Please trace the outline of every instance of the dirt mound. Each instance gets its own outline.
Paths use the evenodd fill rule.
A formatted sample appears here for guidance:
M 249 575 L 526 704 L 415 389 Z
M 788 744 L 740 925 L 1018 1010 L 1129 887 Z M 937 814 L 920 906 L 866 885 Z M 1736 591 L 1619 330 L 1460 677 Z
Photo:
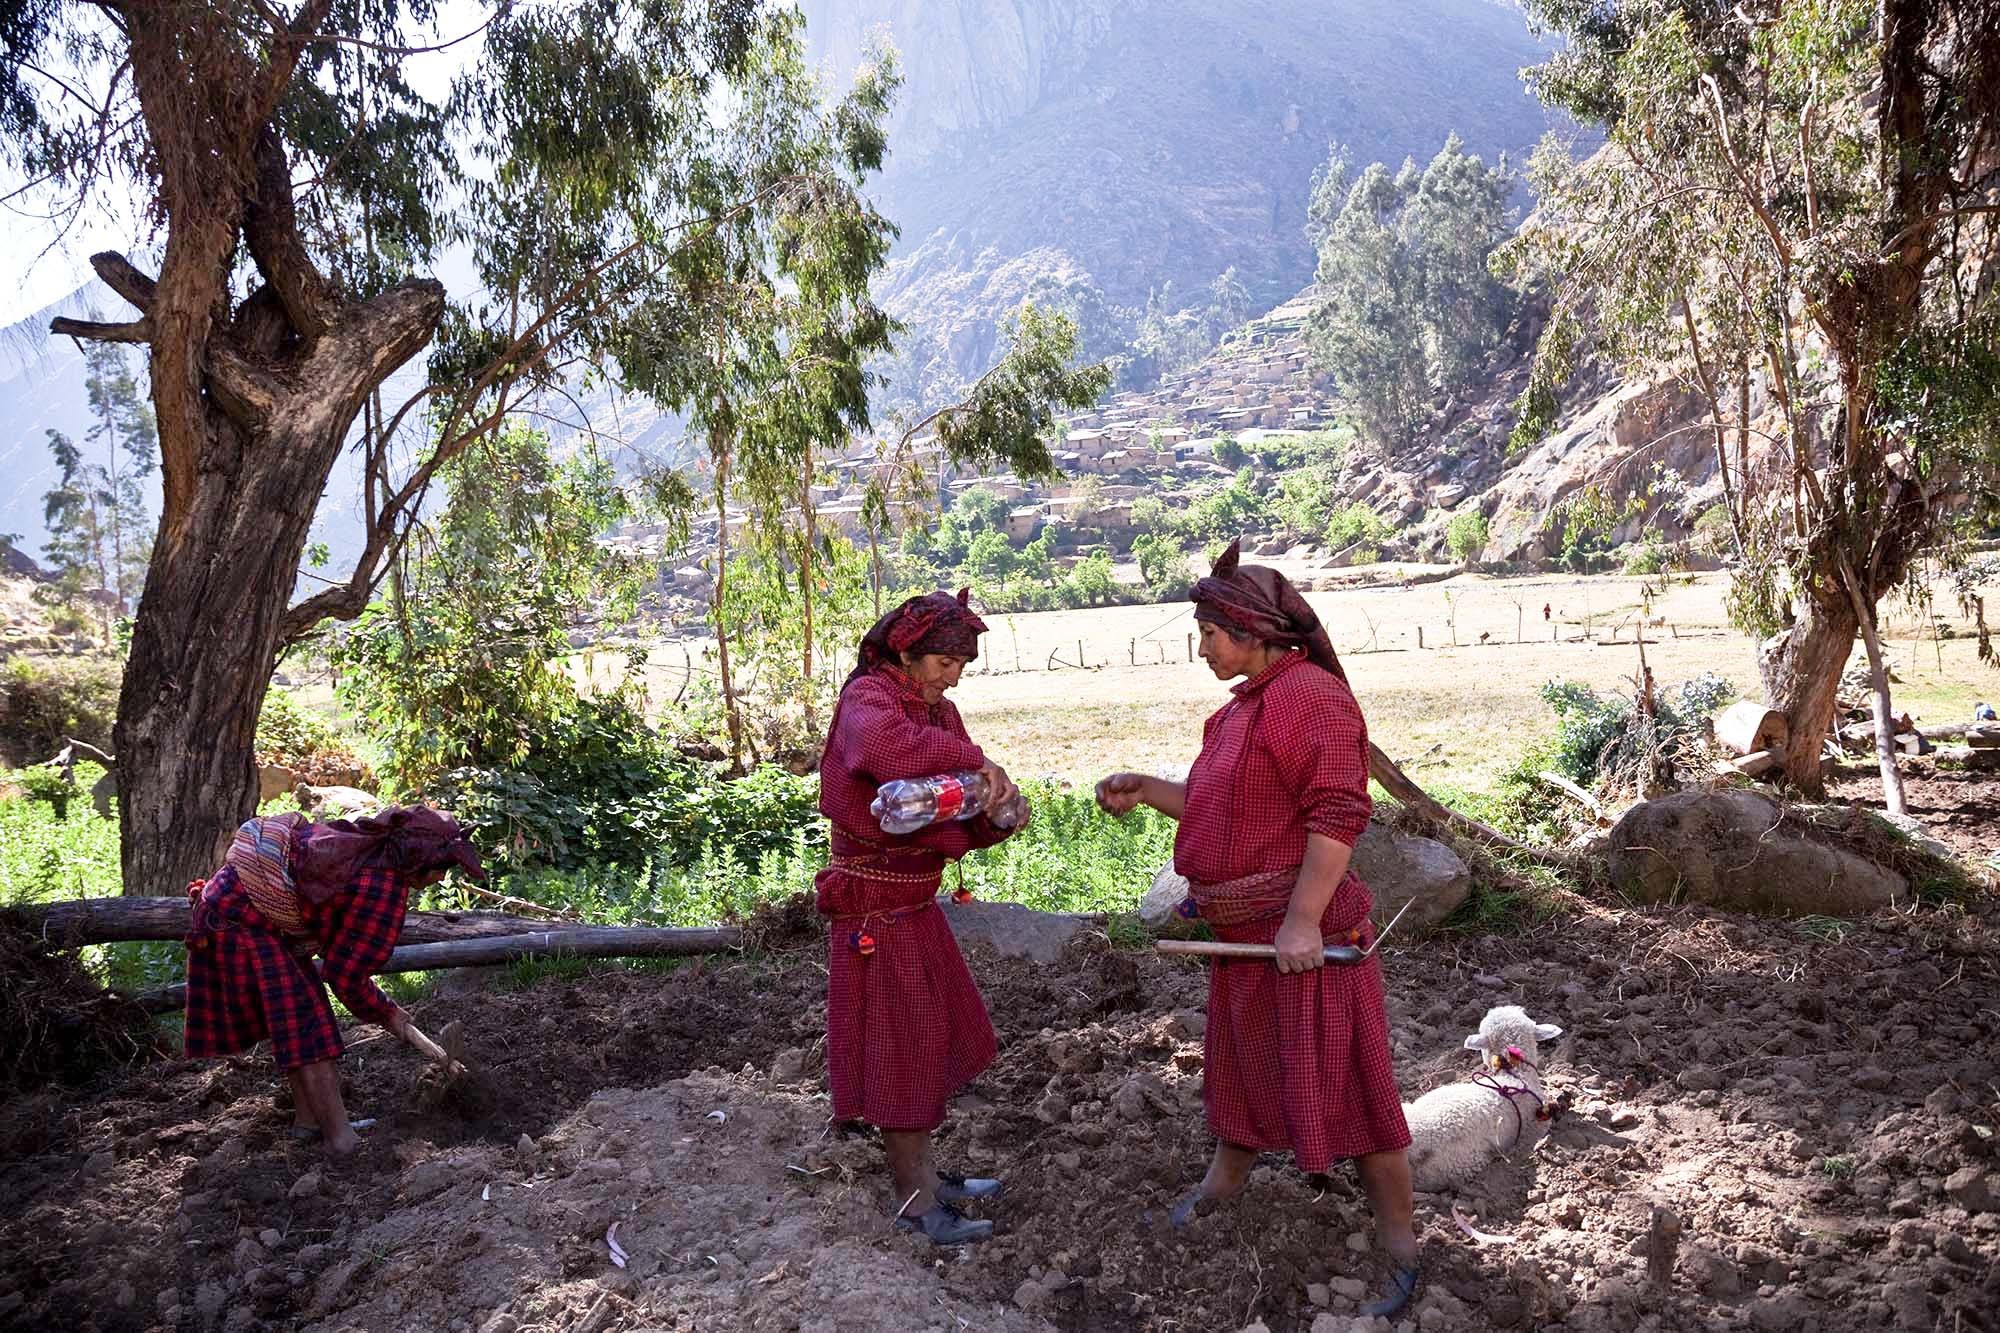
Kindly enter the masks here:
M 1260 1319 L 1272 1333 L 1345 1330 L 1382 1271 L 1350 1171 L 1315 1181 L 1280 1160 L 1260 1165 L 1245 1196 L 1176 1235 L 1163 1214 L 1207 1158 L 1199 1107 L 1203 978 L 1198 966 L 1118 950 L 1088 934 L 1048 966 L 972 952 L 1002 1039 L 999 1062 L 959 1099 L 940 1141 L 945 1162 L 1009 1180 L 992 1243 L 946 1256 L 890 1231 L 878 1145 L 825 1133 L 817 945 L 758 962 L 604 975 L 421 1006 L 420 1022 L 465 1019 L 473 1057 L 505 1095 L 476 1125 L 409 1109 L 422 1062 L 388 1041 L 357 1045 L 344 1069 L 356 1111 L 385 1116 L 358 1160 L 332 1168 L 284 1136 L 268 1070 L 249 1062 L 161 1065 L 63 1109 L 16 1100 L 0 1119 L 42 1113 L 50 1136 L 0 1163 L 0 1187 L 17 1206 L 0 1224 L 0 1325 L 113 1329 L 676 1329 L 1233 1330 Z M 1701 910 L 1593 911 L 1519 935 L 1434 939 L 1385 951 L 1399 1073 L 1408 1096 L 1469 1071 L 1459 1041 L 1490 1005 L 1517 1002 L 1569 1034 L 1545 1062 L 1548 1090 L 1573 1106 L 1535 1154 L 1496 1165 L 1454 1194 L 1418 1198 L 1427 1283 L 1407 1330 L 1561 1328 L 1586 1333 L 1711 1327 L 1992 1330 L 2000 1303 L 2000 1119 L 1990 1059 L 2000 1001 L 2000 911 L 1987 900 L 1854 922 L 1752 920 Z M 1674 1212 L 1684 1226 L 1671 1282 L 1648 1285 L 1644 1241 L 1654 1207 Z M 1450 1220 L 1454 1203 L 1512 1243 L 1477 1249 Z M 630 1265 L 617 1269 L 604 1235 L 614 1221 Z
M 508 1148 L 482 1144 L 447 1150 L 407 1168 L 398 1185 L 399 1210 L 353 1235 L 345 1261 L 321 1274 L 306 1316 L 308 1329 L 445 1327 L 461 1317 L 488 1328 L 496 1314 L 526 1325 L 610 1330 L 666 1327 L 758 1330 L 967 1327 L 1009 1331 L 1041 1328 L 1041 1321 L 949 1292 L 912 1240 L 883 1242 L 884 1222 L 867 1169 L 874 1152 L 825 1139 L 825 1104 L 812 1094 L 769 1089 L 760 1078 L 712 1070 L 645 1091 L 605 1090 L 541 1140 Z M 614 1261 L 613 1240 L 628 1257 L 622 1268 Z
M 0 1091 L 34 1089 L 52 1081 L 76 1085 L 103 1071 L 157 1053 L 157 1035 L 148 1015 L 138 1007 L 112 1001 L 82 967 L 73 952 L 47 950 L 33 934 L 5 920 L 0 920 Z

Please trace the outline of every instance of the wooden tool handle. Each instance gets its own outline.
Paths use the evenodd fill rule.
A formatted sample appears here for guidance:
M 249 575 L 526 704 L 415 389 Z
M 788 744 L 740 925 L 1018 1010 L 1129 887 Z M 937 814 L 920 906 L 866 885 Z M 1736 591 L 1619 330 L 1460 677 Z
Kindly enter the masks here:
M 1193 955 L 1229 958 L 1249 958 L 1271 960 L 1278 956 L 1274 945 L 1212 941 L 1167 939 L 1156 941 L 1156 950 L 1164 954 Z M 1330 946 L 1324 951 L 1328 961 L 1340 961 L 1345 955 L 1334 953 L 1335 946 Z
M 463 1067 L 441 1047 L 411 1022 L 406 1022 L 404 1026 L 404 1037 L 410 1045 L 451 1074 L 463 1073 Z

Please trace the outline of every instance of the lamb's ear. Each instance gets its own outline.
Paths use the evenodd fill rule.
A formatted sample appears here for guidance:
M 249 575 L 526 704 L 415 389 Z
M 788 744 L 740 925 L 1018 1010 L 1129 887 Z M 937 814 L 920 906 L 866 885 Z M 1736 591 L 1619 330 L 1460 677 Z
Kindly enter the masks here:
M 1470 1051 L 1484 1051 L 1484 1045 L 1481 1035 L 1477 1033 L 1467 1035 L 1463 1042 L 1463 1049 Z
M 1536 1025 L 1535 1034 L 1538 1042 L 1548 1042 L 1560 1037 L 1563 1033 L 1563 1029 L 1557 1025 L 1542 1023 Z

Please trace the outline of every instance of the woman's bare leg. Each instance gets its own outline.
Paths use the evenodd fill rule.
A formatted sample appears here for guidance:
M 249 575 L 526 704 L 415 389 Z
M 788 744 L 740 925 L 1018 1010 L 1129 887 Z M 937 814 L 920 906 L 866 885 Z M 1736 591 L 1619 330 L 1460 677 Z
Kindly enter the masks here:
M 1400 1267 L 1414 1267 L 1419 1257 L 1413 1225 L 1414 1204 L 1411 1172 L 1406 1151 L 1397 1150 L 1368 1154 L 1358 1159 L 1357 1168 L 1375 1217 L 1377 1241 Z
M 931 1133 L 926 1130 L 883 1130 L 882 1135 L 885 1151 L 892 1173 L 897 1202 L 902 1216 L 917 1217 L 929 1211 L 936 1203 L 937 1176 L 931 1153 Z
M 329 1059 L 306 1065 L 288 1073 L 288 1078 L 295 1079 L 294 1090 L 310 1119 L 300 1123 L 317 1123 L 321 1129 L 327 1152 L 337 1156 L 347 1155 L 359 1147 L 359 1139 L 350 1126 L 341 1096 L 336 1061 Z

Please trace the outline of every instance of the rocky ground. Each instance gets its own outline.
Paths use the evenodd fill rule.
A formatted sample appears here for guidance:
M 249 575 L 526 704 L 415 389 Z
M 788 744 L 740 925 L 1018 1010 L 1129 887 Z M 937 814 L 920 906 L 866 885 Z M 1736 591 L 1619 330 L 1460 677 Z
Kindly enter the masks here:
M 1275 1158 L 1259 1168 L 1246 1195 L 1176 1235 L 1165 1210 L 1197 1178 L 1209 1147 L 1200 1119 L 1202 973 L 1087 930 L 1045 964 L 971 949 L 1002 1036 L 1000 1060 L 961 1097 L 941 1141 L 947 1161 L 1010 1181 L 991 1244 L 942 1255 L 887 1228 L 879 1148 L 867 1138 L 828 1134 L 818 1031 L 822 945 L 800 929 L 757 958 L 638 973 L 606 970 L 510 992 L 471 987 L 419 1007 L 426 1026 L 464 1020 L 484 1097 L 433 1105 L 411 1054 L 381 1038 L 358 1042 L 344 1066 L 351 1107 L 382 1118 L 359 1159 L 332 1167 L 291 1138 L 260 1062 L 162 1063 L 14 1100 L 0 1114 L 0 1325 L 28 1328 L 389 1330 L 917 1329 L 1345 1330 L 1382 1271 L 1351 1175 L 1313 1181 Z M 1567 1030 L 1548 1077 L 1569 1108 L 1537 1152 L 1418 1205 L 1428 1282 L 1408 1329 L 1990 1329 L 2000 1323 L 2000 1094 L 1991 1050 L 2000 1019 L 1999 904 L 1990 896 L 1859 921 L 1764 921 L 1699 909 L 1630 910 L 1599 902 L 1521 930 L 1390 945 L 1386 968 L 1401 1077 L 1409 1094 L 1470 1072 L 1458 1043 L 1490 1005 L 1514 1001 Z M 1960 854 L 1979 854 L 1995 823 L 1990 784 L 1913 791 L 1918 809 Z M 1682 1226 L 1670 1282 L 1648 1283 L 1646 1237 L 1655 1207 Z M 1452 1222 L 1453 1206 L 1508 1243 L 1478 1246 Z

